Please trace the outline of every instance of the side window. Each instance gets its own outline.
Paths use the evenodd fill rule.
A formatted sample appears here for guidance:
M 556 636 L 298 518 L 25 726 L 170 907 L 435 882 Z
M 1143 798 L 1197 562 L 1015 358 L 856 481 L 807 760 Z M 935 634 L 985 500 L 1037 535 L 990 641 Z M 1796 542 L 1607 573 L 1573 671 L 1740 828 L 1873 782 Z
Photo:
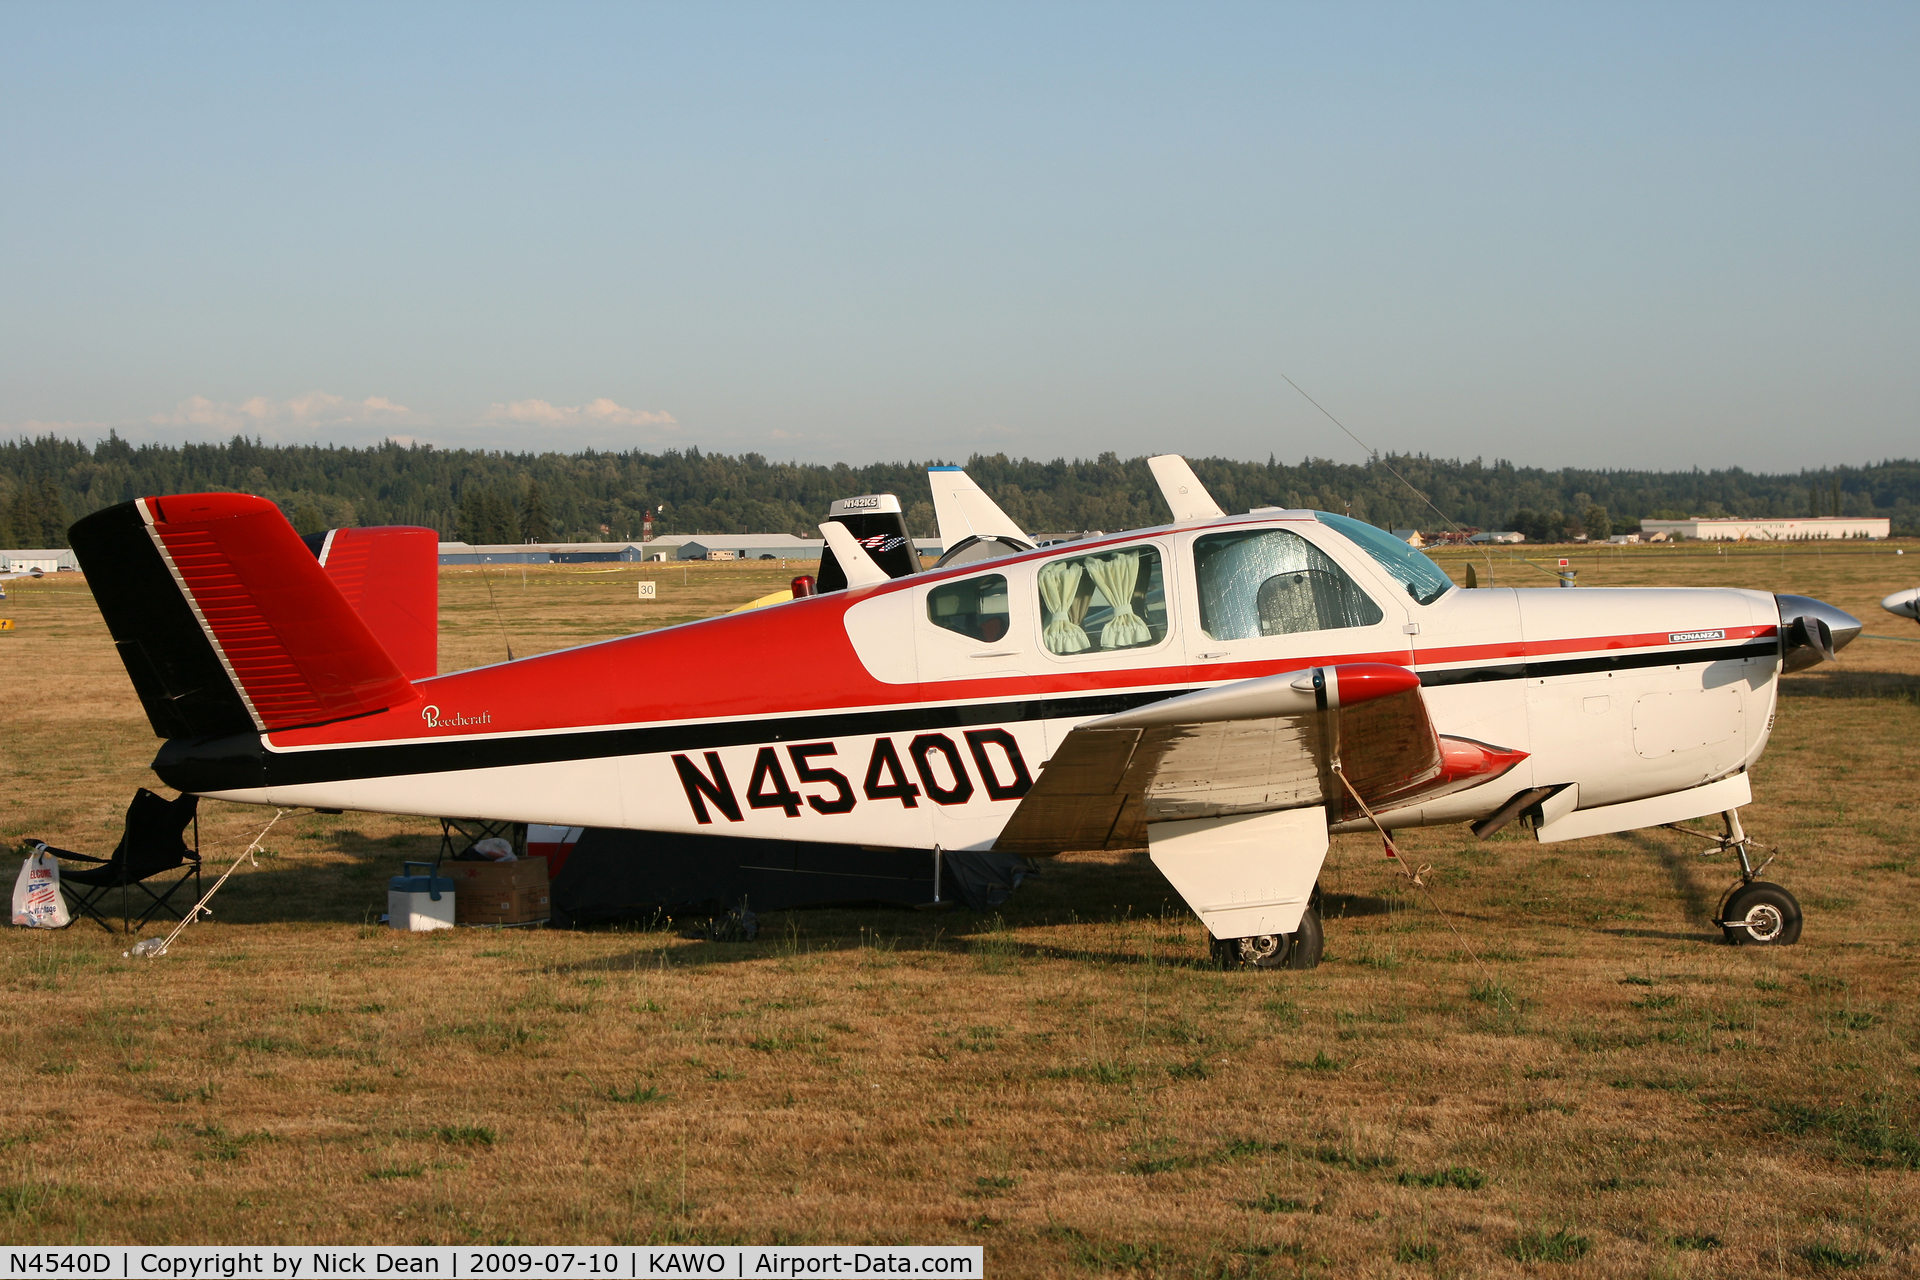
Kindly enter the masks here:
M 1377 624 L 1385 616 L 1336 563 L 1306 539 L 1281 529 L 1204 535 L 1193 544 L 1202 631 L 1214 640 L 1235 640 Z
M 927 609 L 929 619 L 934 625 L 980 641 L 997 642 L 1007 635 L 1009 620 L 1008 583 L 1003 575 L 992 574 L 943 584 L 929 591 Z
M 1158 644 L 1168 632 L 1160 556 L 1152 546 L 1139 546 L 1099 554 L 1051 560 L 1039 569 L 1038 586 L 1044 622 L 1043 641 L 1050 652 L 1063 655 L 1085 652 L 1104 652 Z

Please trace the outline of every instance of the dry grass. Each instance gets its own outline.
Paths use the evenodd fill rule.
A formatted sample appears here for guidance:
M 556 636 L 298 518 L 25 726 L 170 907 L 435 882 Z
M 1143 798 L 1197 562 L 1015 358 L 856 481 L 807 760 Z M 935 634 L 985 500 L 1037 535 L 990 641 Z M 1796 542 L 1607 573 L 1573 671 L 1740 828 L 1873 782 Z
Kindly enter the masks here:
M 1775 952 L 1721 947 L 1705 921 L 1731 872 L 1684 839 L 1650 832 L 1543 848 L 1515 835 L 1479 845 L 1462 829 L 1411 833 L 1408 851 L 1434 865 L 1444 920 L 1384 871 L 1373 841 L 1341 838 L 1329 869 L 1328 963 L 1307 975 L 1209 972 L 1200 929 L 1139 857 L 1061 858 L 999 917 L 855 911 L 774 915 L 758 944 L 683 942 L 673 932 L 392 934 L 372 924 L 398 860 L 431 847 L 432 823 L 367 815 L 294 815 L 165 960 L 140 964 L 95 926 L 5 935 L 0 970 L 12 1016 L 0 1038 L 0 1231 L 9 1241 L 981 1241 L 1001 1275 L 1895 1274 L 1920 1270 L 1920 1102 L 1914 993 L 1919 645 L 1861 640 L 1837 669 L 1791 678 L 1748 821 L 1810 913 L 1803 945 Z M 49 579 L 14 591 L 0 648 L 7 684 L 0 833 L 103 851 L 154 746 L 81 582 Z M 494 571 L 497 621 L 479 573 L 446 574 L 447 668 L 503 657 L 502 624 L 520 654 L 708 611 L 767 591 L 787 574 L 755 565 L 590 572 Z M 1581 558 L 1583 584 L 1729 582 L 1817 595 L 1855 611 L 1874 633 L 1920 636 L 1872 605 L 1920 576 L 1920 560 L 1853 550 L 1719 557 L 1655 551 Z M 261 811 L 208 804 L 209 850 L 238 850 Z M 662 582 L 658 605 L 634 603 L 639 576 Z

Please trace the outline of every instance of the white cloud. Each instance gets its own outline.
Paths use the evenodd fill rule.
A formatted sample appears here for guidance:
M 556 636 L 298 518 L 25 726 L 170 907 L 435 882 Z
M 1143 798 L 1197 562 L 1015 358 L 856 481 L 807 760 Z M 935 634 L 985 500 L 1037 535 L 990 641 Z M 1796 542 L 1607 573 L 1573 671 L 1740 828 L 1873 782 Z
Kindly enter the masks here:
M 409 425 L 424 422 L 423 416 L 381 395 L 356 401 L 318 390 L 291 399 L 277 400 L 257 396 L 241 402 L 217 402 L 198 395 L 180 402 L 172 412 L 149 416 L 145 423 L 157 427 L 201 427 L 255 434 L 274 439 L 327 427 Z
M 647 426 L 675 427 L 679 425 L 672 415 L 663 411 L 628 409 L 609 399 L 599 398 L 580 406 L 557 406 L 539 398 L 491 405 L 482 416 L 482 422 L 529 424 L 559 429 L 584 426 L 628 427 Z
M 83 441 L 102 438 L 111 428 L 132 442 L 218 441 L 238 434 L 276 444 L 319 442 L 361 447 L 389 439 L 403 446 L 428 442 L 436 447 L 571 451 L 583 448 L 663 447 L 681 439 L 682 425 L 668 412 L 628 408 L 606 397 L 570 407 L 536 399 L 493 404 L 481 413 L 433 414 L 416 410 L 380 395 L 356 399 L 320 390 L 284 399 L 262 396 L 226 402 L 195 394 L 169 410 L 116 421 L 54 421 L 0 422 L 0 434 L 56 435 Z

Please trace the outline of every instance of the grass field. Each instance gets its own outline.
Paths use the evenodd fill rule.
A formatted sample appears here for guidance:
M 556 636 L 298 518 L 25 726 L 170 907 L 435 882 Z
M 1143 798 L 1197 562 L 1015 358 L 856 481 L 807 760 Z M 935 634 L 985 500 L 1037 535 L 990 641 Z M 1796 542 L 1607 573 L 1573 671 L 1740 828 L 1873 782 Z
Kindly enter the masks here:
M 1905 1275 L 1920 1272 L 1920 1013 L 1916 1011 L 1920 629 L 1878 611 L 1880 596 L 1920 581 L 1920 555 L 1851 547 L 1720 553 L 1698 547 L 1574 553 L 1583 585 L 1737 585 L 1820 596 L 1867 621 L 1841 664 L 1788 678 L 1747 821 L 1809 913 L 1799 947 L 1728 949 L 1706 922 L 1732 871 L 1684 838 L 1652 831 L 1543 848 L 1517 831 L 1480 844 L 1462 828 L 1407 833 L 1405 851 L 1433 867 L 1433 900 L 1409 894 L 1368 838 L 1337 838 L 1327 871 L 1327 963 L 1310 974 L 1209 971 L 1203 934 L 1141 855 L 1067 855 L 1020 891 L 1001 916 L 840 910 L 768 916 L 757 944 L 696 943 L 664 931 L 392 933 L 374 924 L 401 858 L 431 854 L 434 823 L 369 815 L 290 814 L 167 958 L 141 963 L 93 924 L 0 938 L 0 974 L 11 1014 L 0 1037 L 0 1233 L 10 1242 L 980 1242 L 1002 1276 Z M 0 832 L 104 854 L 155 746 L 84 585 L 70 576 L 16 587 L 4 605 Z M 442 667 L 450 670 L 707 614 L 782 585 L 792 570 L 760 565 L 444 572 Z M 269 815 L 208 802 L 204 847 L 224 867 Z M 1499 557 L 1498 584 L 1552 586 L 1550 577 Z M 641 577 L 660 582 L 657 603 L 634 599 Z

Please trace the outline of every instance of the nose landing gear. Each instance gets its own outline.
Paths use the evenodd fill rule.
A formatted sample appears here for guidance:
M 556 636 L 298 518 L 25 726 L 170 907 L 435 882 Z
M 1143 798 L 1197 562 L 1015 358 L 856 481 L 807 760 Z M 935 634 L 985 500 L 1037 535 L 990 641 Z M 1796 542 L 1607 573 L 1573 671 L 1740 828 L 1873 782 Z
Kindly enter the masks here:
M 1675 824 L 1666 824 L 1673 830 L 1714 840 L 1716 846 L 1703 857 L 1733 851 L 1739 859 L 1741 879 L 1724 896 L 1714 919 L 1729 945 L 1787 946 L 1799 941 L 1804 917 L 1796 898 L 1782 886 L 1758 879 L 1772 858 L 1755 868 L 1749 857 L 1749 845 L 1756 845 L 1744 831 L 1737 810 L 1727 810 L 1722 815 L 1725 831 L 1719 835 L 1690 831 Z
M 1212 939 L 1211 952 L 1214 961 L 1224 970 L 1247 966 L 1262 969 L 1283 969 L 1304 970 L 1317 968 L 1322 956 L 1324 937 L 1317 905 L 1319 896 L 1317 888 L 1294 933 L 1261 935 L 1243 938 Z
M 1755 880 L 1736 887 L 1722 905 L 1718 920 L 1727 942 L 1732 945 L 1790 945 L 1798 941 L 1802 925 L 1802 914 L 1798 903 L 1788 891 L 1776 884 Z

